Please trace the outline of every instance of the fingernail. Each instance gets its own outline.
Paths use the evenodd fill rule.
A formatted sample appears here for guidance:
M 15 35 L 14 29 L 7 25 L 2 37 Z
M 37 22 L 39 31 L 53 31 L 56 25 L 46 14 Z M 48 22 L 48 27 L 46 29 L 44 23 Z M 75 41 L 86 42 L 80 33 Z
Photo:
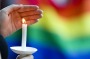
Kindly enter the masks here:
M 43 10 L 40 11 L 43 13 Z
M 41 17 L 43 17 L 43 14 L 41 14 Z
M 39 19 L 36 20 L 39 21 Z
M 35 5 L 38 9 L 40 7 L 36 5 Z

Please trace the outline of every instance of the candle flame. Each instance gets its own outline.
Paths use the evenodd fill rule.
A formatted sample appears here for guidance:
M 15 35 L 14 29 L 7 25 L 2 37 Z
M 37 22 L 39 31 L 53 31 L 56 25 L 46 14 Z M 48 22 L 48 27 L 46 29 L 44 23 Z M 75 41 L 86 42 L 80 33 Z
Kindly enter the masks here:
M 26 21 L 23 17 L 22 22 L 22 23 L 26 23 Z

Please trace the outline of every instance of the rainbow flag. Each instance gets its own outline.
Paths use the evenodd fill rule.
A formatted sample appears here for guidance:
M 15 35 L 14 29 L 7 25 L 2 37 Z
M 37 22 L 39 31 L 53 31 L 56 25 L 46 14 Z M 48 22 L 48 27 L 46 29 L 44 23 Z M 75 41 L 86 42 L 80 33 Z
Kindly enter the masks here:
M 28 29 L 28 34 L 27 38 L 28 36 L 27 46 L 29 46 L 37 48 L 39 50 L 34 54 L 35 58 L 36 59 L 90 59 L 90 0 L 8 0 L 7 3 L 7 5 L 14 4 L 23 4 L 36 5 L 40 6 L 40 7 L 43 11 L 43 18 L 42 18 L 35 24 L 29 26 Z M 15 59 L 15 58 L 17 55 L 10 50 L 10 47 L 13 46 L 21 45 L 21 30 L 18 30 L 18 31 L 14 33 L 8 37 L 7 36 L 6 40 L 8 44 L 9 50 L 9 59 Z

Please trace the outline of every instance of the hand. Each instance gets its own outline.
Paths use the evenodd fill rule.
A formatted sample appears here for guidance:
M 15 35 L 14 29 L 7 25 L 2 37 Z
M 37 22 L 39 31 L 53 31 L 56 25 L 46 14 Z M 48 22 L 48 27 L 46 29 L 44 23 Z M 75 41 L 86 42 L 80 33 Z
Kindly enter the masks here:
M 11 5 L 5 8 L 0 11 L 0 34 L 1 34 L 5 37 L 11 34 L 16 31 L 22 27 L 22 18 L 24 18 L 25 19 L 27 24 L 30 25 L 36 23 L 38 19 L 42 17 L 42 10 L 40 10 L 38 6 L 34 5 Z
M 18 55 L 16 59 L 34 59 L 33 55 L 28 55 L 24 56 Z

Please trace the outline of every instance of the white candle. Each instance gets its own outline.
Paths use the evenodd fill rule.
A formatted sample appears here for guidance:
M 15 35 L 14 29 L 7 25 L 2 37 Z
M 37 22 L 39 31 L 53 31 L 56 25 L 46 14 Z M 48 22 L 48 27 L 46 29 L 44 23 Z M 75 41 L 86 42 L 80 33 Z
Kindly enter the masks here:
M 25 19 L 23 17 L 22 21 L 23 25 L 22 23 L 22 48 L 25 49 L 26 47 L 27 35 L 27 25 Z

